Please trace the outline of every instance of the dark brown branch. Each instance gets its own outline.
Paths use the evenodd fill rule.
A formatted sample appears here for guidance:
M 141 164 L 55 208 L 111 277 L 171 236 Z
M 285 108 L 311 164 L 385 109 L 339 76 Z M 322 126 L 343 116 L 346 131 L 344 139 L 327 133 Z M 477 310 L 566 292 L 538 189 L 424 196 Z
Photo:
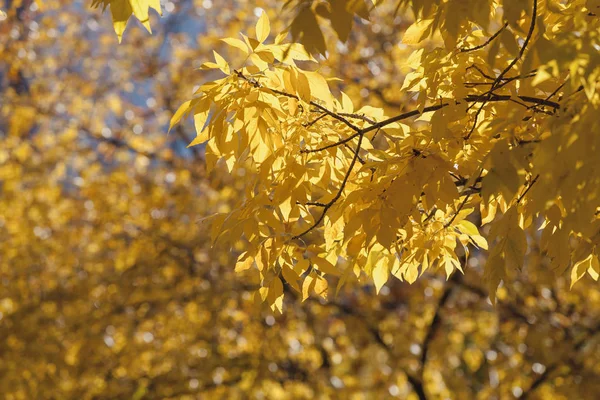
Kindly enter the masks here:
M 342 145 L 344 145 L 349 142 L 355 138 L 359 136 L 359 133 L 355 133 L 347 138 L 316 149 L 304 149 L 300 150 L 300 153 L 312 153 L 319 152 L 332 148 Z
M 306 128 L 310 127 L 323 118 L 327 116 L 327 115 L 328 114 L 324 113 L 322 114 L 313 120 L 307 123 L 306 123 L 302 125 Z
M 444 225 L 444 229 L 450 226 L 454 221 L 460 212 L 464 207 L 472 194 L 480 192 L 481 190 L 480 188 L 474 187 L 479 181 L 480 183 L 482 179 L 483 167 L 479 173 L 472 186 L 468 188 L 465 188 L 461 195 L 465 195 L 465 198 L 459 206 L 455 212 L 450 220 Z M 462 182 L 461 185 L 465 185 L 469 180 Z M 457 181 L 456 183 L 458 187 L 459 186 Z
M 478 71 L 482 76 L 492 81 L 496 80 L 495 79 L 495 78 L 485 73 L 480 67 L 475 64 L 473 64 L 466 68 L 466 71 L 469 71 L 470 69 L 474 69 Z M 494 82 L 490 82 L 492 83 Z
M 496 80 L 498 83 L 501 81 L 505 74 L 509 72 L 512 68 L 522 57 L 533 35 L 535 28 L 536 21 L 537 17 L 537 12 L 538 0 L 533 0 L 532 20 L 531 21 L 530 27 L 524 42 L 520 50 L 518 55 L 512 61 L 500 74 Z
M 430 346 L 431 343 L 439 327 L 441 320 L 441 313 L 452 293 L 456 283 L 461 281 L 463 275 L 454 274 L 450 282 L 448 282 L 438 302 L 434 316 L 422 344 L 422 349 L 420 361 L 421 363 L 421 374 L 423 374 Z
M 564 86 L 567 82 L 568 81 L 564 81 L 561 85 L 557 87 L 554 91 L 545 98 L 546 101 L 550 100 L 550 99 L 558 93 Z M 536 109 L 537 107 L 537 105 L 534 105 L 529 107 L 532 109 Z
M 540 386 L 548 380 L 552 372 L 554 372 L 558 365 L 549 365 L 544 371 L 541 375 L 534 380 L 529 388 L 525 391 L 524 391 L 520 397 L 521 400 L 526 399 Z
M 311 231 L 321 224 L 329 208 L 334 205 L 337 201 L 341 197 L 346 185 L 348 180 L 357 161 L 359 157 L 359 154 L 364 136 L 364 133 L 359 133 L 358 137 L 359 137 L 358 143 L 356 149 L 355 149 L 353 158 L 336 195 L 332 200 L 325 205 L 319 218 L 315 221 L 313 225 L 301 233 L 291 238 L 293 239 L 298 239 Z
M 537 16 L 537 0 L 533 0 L 533 7 L 532 18 L 529 31 L 521 48 L 518 54 L 500 74 L 494 81 L 494 82 L 486 96 L 488 100 L 484 101 L 479 108 L 475 115 L 473 123 L 471 128 L 467 135 L 464 137 L 465 141 L 469 139 L 476 128 L 480 114 L 487 103 L 494 95 L 494 91 L 504 85 L 503 82 L 504 77 L 522 57 L 531 38 L 535 29 L 535 24 Z
M 234 73 L 240 78 L 257 88 L 262 88 L 283 96 L 300 100 L 300 98 L 296 95 L 274 89 L 269 88 L 263 85 L 257 81 L 253 79 L 247 77 L 240 71 L 235 70 Z M 360 132 L 360 128 L 353 124 L 345 118 L 339 114 L 335 113 L 331 111 L 319 104 L 313 101 L 309 101 L 309 104 L 315 107 L 326 114 L 339 121 L 343 123 L 349 127 L 356 132 Z
M 474 118 L 471 128 L 467 134 L 464 138 L 464 140 L 468 140 L 476 129 L 478 123 L 479 117 L 487 101 L 483 101 L 485 102 L 482 102 L 475 115 Z M 492 89 L 493 91 L 493 85 L 491 90 L 490 88 L 490 94 Z
M 532 78 L 536 76 L 537 70 L 538 69 L 534 69 L 527 74 L 522 76 L 520 75 L 515 76 L 507 78 L 503 78 L 502 81 L 503 81 L 502 85 L 497 87 L 496 90 L 505 85 L 513 81 L 521 79 Z M 471 88 L 479 86 L 490 86 L 494 84 L 493 82 L 464 82 L 464 85 L 467 86 L 471 87 Z
M 365 165 L 366 163 L 359 155 L 358 158 L 358 162 L 362 164 L 360 165 Z M 351 151 L 355 151 L 347 144 L 344 144 L 344 148 L 345 147 Z
M 470 102 L 490 102 L 507 101 L 511 100 L 511 95 L 502 95 L 494 94 L 488 99 L 486 99 L 485 95 L 470 95 L 465 98 L 465 101 Z M 550 107 L 556 109 L 560 108 L 560 104 L 555 102 L 544 99 L 528 96 L 515 96 L 524 102 L 533 103 L 537 105 L 541 105 Z
M 516 204 L 518 205 L 528 192 L 536 182 L 538 180 L 539 176 L 539 174 L 529 183 L 528 187 L 525 190 L 519 197 L 517 200 Z
M 324 306 L 334 307 L 341 313 L 359 320 L 372 337 L 374 341 L 384 349 L 393 360 L 393 348 L 384 341 L 382 336 L 377 327 L 368 323 L 368 318 L 358 311 L 353 308 L 341 303 L 333 301 L 328 301 Z M 403 370 L 402 371 L 406 376 L 409 383 L 419 400 L 427 400 L 427 398 L 422 380 L 412 375 L 407 371 Z M 323 305 L 315 299 L 309 296 L 309 300 L 321 305 Z
M 449 105 L 449 103 L 443 103 L 432 106 L 426 107 L 421 111 L 419 110 L 414 110 L 392 117 L 368 127 L 362 129 L 361 133 L 365 134 L 371 131 L 382 128 L 386 126 L 395 122 L 413 117 L 428 112 L 436 111 Z
M 468 194 L 467 193 L 464 199 L 459 206 L 455 212 L 452 217 L 444 226 L 444 228 L 446 228 L 450 226 L 456 218 L 457 216 L 463 208 L 469 199 L 471 195 L 471 193 Z
M 361 133 L 367 133 L 375 129 L 382 128 L 392 123 L 425 113 L 435 111 L 450 105 L 450 103 L 443 103 L 437 105 L 426 107 L 422 111 L 414 110 L 392 117 L 368 127 L 362 129 Z M 499 95 L 493 94 L 488 100 L 486 94 L 482 95 L 470 95 L 462 99 L 466 102 L 488 102 L 507 101 L 512 97 L 508 95 Z M 548 106 L 557 109 L 561 106 L 558 103 L 530 96 L 516 96 L 520 99 L 525 102 Z M 454 102 L 454 104 L 460 104 L 460 102 Z M 358 133 L 352 136 L 356 137 Z
M 337 113 L 340 115 L 345 117 L 357 119 L 367 122 L 371 124 L 375 124 L 377 121 L 367 117 L 368 116 L 352 113 Z
M 483 48 L 493 41 L 496 37 L 498 37 L 503 30 L 507 28 L 508 24 L 508 22 L 507 22 L 494 34 L 484 43 L 480 45 L 469 48 L 464 48 L 460 49 L 460 52 L 469 52 L 477 50 Z
M 423 111 L 418 110 L 414 110 L 398 115 L 364 128 L 348 137 L 337 142 L 315 149 L 304 149 L 300 151 L 303 153 L 311 153 L 323 151 L 346 143 L 357 137 L 362 133 L 367 133 L 373 130 L 381 128 L 398 121 L 406 119 L 426 113 L 436 111 L 451 104 L 452 103 L 443 103 L 423 108 Z M 510 95 L 500 95 L 494 94 L 490 96 L 484 95 L 469 95 L 462 100 L 471 103 L 480 103 L 508 101 L 512 100 Z M 516 96 L 524 102 L 546 106 L 555 109 L 559 108 L 560 104 L 549 100 L 528 96 Z M 460 102 L 455 102 L 455 104 L 460 104 Z
M 296 204 L 303 205 L 312 206 L 325 207 L 326 205 L 325 203 L 317 202 L 308 202 L 304 203 L 296 202 Z
M 545 100 L 547 101 L 548 100 L 558 93 L 559 90 L 562 89 L 567 82 L 566 80 L 565 82 L 564 82 L 554 90 L 551 94 L 547 96 Z

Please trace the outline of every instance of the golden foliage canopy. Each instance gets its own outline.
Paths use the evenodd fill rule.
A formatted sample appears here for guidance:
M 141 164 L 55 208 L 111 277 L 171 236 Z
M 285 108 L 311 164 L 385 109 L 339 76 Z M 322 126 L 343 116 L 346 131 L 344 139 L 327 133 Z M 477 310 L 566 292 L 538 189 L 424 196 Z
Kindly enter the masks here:
M 598 278 L 595 153 L 598 129 L 598 2 L 376 1 L 290 1 L 280 15 L 277 2 L 166 1 L 164 19 L 147 10 L 158 3 L 112 1 L 116 24 L 67 0 L 15 1 L 0 18 L 0 66 L 0 355 L 0 393 L 8 399 L 55 398 L 266 398 L 441 398 L 594 398 L 598 392 L 600 296 L 593 278 Z M 192 114 L 198 131 L 194 141 L 182 122 L 165 135 L 171 113 L 193 91 L 197 93 L 174 115 L 176 120 Z M 215 22 L 208 33 L 197 38 L 178 29 L 190 15 L 194 26 L 202 20 Z M 112 29 L 122 33 L 130 16 L 154 30 L 152 37 L 141 30 L 129 30 L 118 47 Z M 194 69 L 207 48 L 215 50 L 201 72 Z M 485 301 L 489 291 L 496 300 L 495 308 Z M 514 282 L 496 290 L 499 280 Z
M 193 115 L 198 135 L 191 145 L 206 143 L 207 168 L 222 166 L 232 172 L 243 168 L 249 174 L 244 197 L 232 212 L 212 216 L 212 239 L 232 244 L 244 237 L 248 248 L 238 258 L 237 270 L 255 267 L 263 285 L 261 296 L 275 309 L 281 310 L 282 281 L 308 296 L 312 291 L 326 298 L 328 291 L 325 275 L 340 275 L 338 287 L 350 278 L 372 277 L 378 291 L 391 275 L 411 283 L 429 269 L 442 267 L 449 276 L 462 265 L 472 249 L 489 250 L 484 275 L 493 300 L 496 287 L 523 266 L 528 249 L 527 231 L 549 260 L 548 273 L 569 273 L 573 284 L 587 273 L 596 280 L 600 271 L 595 247 L 600 241 L 598 160 L 600 44 L 597 1 L 458 1 L 396 1 L 398 9 L 416 16 L 400 37 L 407 54 L 398 107 L 357 106 L 344 91 L 344 82 L 318 69 L 327 48 L 318 21 L 328 19 L 339 40 L 346 39 L 356 17 L 365 18 L 385 5 L 359 2 L 293 2 L 295 17 L 289 28 L 295 41 L 287 44 L 285 31 L 270 40 L 269 19 L 263 12 L 253 34 L 223 40 L 242 56 L 229 62 L 217 52 L 202 68 L 220 71 L 225 77 L 204 83 L 173 117 L 172 125 L 185 115 Z

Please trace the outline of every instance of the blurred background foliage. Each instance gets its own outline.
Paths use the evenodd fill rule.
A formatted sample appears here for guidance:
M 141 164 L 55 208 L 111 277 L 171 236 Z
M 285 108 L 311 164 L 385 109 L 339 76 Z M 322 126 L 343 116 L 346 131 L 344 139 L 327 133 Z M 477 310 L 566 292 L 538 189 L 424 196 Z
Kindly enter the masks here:
M 267 306 L 254 300 L 257 284 L 250 275 L 233 273 L 235 254 L 211 248 L 202 216 L 227 209 L 244 185 L 244 177 L 204 173 L 202 150 L 185 148 L 195 134 L 189 121 L 166 134 L 172 111 L 194 91 L 193 83 L 207 79 L 196 67 L 213 56 L 210 50 L 227 51 L 220 39 L 250 29 L 265 8 L 279 33 L 290 21 L 277 0 L 245 1 L 182 0 L 162 2 L 163 18 L 151 14 L 152 36 L 134 19 L 119 46 L 108 15 L 89 8 L 88 1 L 46 0 L 42 2 L 4 0 L 0 8 L 8 13 L 0 21 L 0 392 L 5 399 L 337 399 L 596 399 L 600 393 L 600 295 L 594 282 L 586 278 L 570 291 L 566 280 L 549 278 L 535 247 L 515 284 L 499 290 L 497 307 L 491 307 L 481 283 L 482 254 L 471 254 L 465 276 L 429 273 L 412 286 L 393 280 L 376 296 L 371 285 L 348 284 L 335 298 L 301 300 L 288 286 L 284 315 L 273 315 Z M 328 47 L 337 49 L 322 63 L 321 72 L 336 71 L 344 91 L 364 104 L 397 108 L 411 99 L 397 98 L 403 75 L 403 58 L 408 54 L 397 33 L 411 23 L 401 14 L 390 23 L 394 4 L 382 5 L 369 21 L 357 20 L 346 44 L 340 44 L 328 26 L 323 27 Z

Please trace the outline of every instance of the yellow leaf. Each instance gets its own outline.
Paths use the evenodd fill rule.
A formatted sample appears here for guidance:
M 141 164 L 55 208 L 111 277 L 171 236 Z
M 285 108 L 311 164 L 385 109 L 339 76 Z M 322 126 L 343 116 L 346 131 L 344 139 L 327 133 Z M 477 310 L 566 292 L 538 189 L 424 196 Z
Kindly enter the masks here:
M 415 265 L 410 265 L 407 269 L 404 275 L 405 280 L 411 284 L 415 282 L 418 277 L 418 267 Z
M 317 72 L 306 71 L 308 72 L 304 72 L 308 80 L 310 91 L 313 97 L 324 102 L 328 108 L 332 108 L 333 102 L 333 98 L 329 89 L 328 83 L 324 77 Z
M 254 258 L 250 256 L 247 252 L 244 252 L 238 257 L 235 268 L 235 272 L 241 272 L 247 270 L 251 268 L 254 262 Z
M 354 112 L 354 108 L 353 103 L 349 96 L 345 93 L 341 91 L 342 103 L 341 101 L 342 110 L 345 112 L 349 113 L 353 113 Z
M 326 50 L 326 43 L 322 32 L 317 20 L 310 7 L 304 6 L 293 21 L 291 27 L 292 36 L 303 44 L 310 53 L 319 52 L 317 53 L 325 54 Z
M 185 102 L 180 106 L 171 119 L 169 128 L 169 132 L 173 127 L 173 126 L 180 122 L 181 118 L 188 112 L 191 101 L 191 100 Z
M 256 25 L 256 36 L 257 40 L 261 43 L 265 41 L 269 35 L 270 31 L 270 23 L 267 15 L 265 11 L 263 11 Z
M 586 258 L 575 263 L 572 268 L 571 275 L 571 283 L 570 287 L 572 288 L 575 283 L 583 277 L 586 272 L 592 268 L 595 257 L 593 254 L 589 254 Z M 598 262 L 596 258 L 595 264 L 596 262 L 596 266 Z
M 596 255 L 594 255 L 592 259 L 591 265 L 589 269 L 588 268 L 588 272 L 592 278 L 596 281 L 597 281 L 600 276 L 600 263 Z
M 316 295 L 326 300 L 327 299 L 328 289 L 328 283 L 326 279 L 322 277 L 317 275 L 314 286 L 314 291 Z
M 128 0 L 118 0 L 111 2 L 110 6 L 114 29 L 118 37 L 119 44 L 122 40 L 123 32 L 125 31 L 127 23 L 129 18 L 132 14 L 132 9 L 130 4 Z
M 388 281 L 390 272 L 389 269 L 389 260 L 385 257 L 373 267 L 372 275 L 374 282 L 377 294 L 378 294 L 383 286 Z
M 312 273 L 305 278 L 305 279 L 303 283 L 302 290 L 302 301 L 305 301 L 310 295 L 310 291 L 314 290 L 315 284 L 315 278 L 316 274 Z
M 553 78 L 552 74 L 551 74 L 545 69 L 541 68 L 537 71 L 536 75 L 530 84 L 534 87 L 544 82 L 549 79 Z
M 283 312 L 283 286 L 282 282 L 278 277 L 274 277 L 269 286 L 268 287 L 267 301 L 273 311 Z
M 104 8 L 109 5 L 110 5 L 114 29 L 117 34 L 119 42 L 121 42 L 123 33 L 125 31 L 128 20 L 133 14 L 144 26 L 151 33 L 151 28 L 149 22 L 149 9 L 151 8 L 157 11 L 160 16 L 161 13 L 160 0 L 94 0 L 92 3 L 92 7 L 96 7 L 102 4 Z
M 490 302 L 495 305 L 496 299 L 496 292 L 498 287 L 500 283 L 506 276 L 506 271 L 501 257 L 497 253 L 496 255 L 492 254 L 486 262 L 484 270 L 484 279 L 489 292 Z
M 223 72 L 228 75 L 230 74 L 230 69 L 228 64 L 224 58 L 219 54 L 215 51 L 213 49 L 213 52 L 215 59 L 217 67 Z
M 235 38 L 225 38 L 221 40 L 230 46 L 238 49 L 242 51 L 246 54 L 248 54 L 249 50 L 248 49 L 248 45 L 243 41 L 239 39 Z
M 296 82 L 296 92 L 299 98 L 307 103 L 309 103 L 311 99 L 311 90 L 308 78 L 304 73 L 298 71 Z
M 283 217 L 283 219 L 287 221 L 288 220 L 293 207 L 291 196 L 286 199 L 279 206 L 279 208 Z
M 310 261 L 307 259 L 301 258 L 303 259 L 298 260 L 293 269 L 294 269 L 295 273 L 299 276 L 303 274 L 307 271 L 310 266 Z
M 151 33 L 151 29 L 149 21 L 149 15 L 148 11 L 150 6 L 148 0 L 129 0 L 133 13 L 147 30 Z
M 433 23 L 433 19 L 425 19 L 423 20 L 418 20 L 415 22 L 407 29 L 402 38 L 402 42 L 405 44 L 417 44 L 425 38 L 429 34 L 428 30 Z
M 338 275 L 340 275 L 339 271 L 335 268 L 335 266 L 326 259 L 318 256 L 316 256 L 311 258 L 311 262 L 316 266 L 318 270 L 330 275 L 340 276 Z
M 475 236 L 480 234 L 477 228 L 474 224 L 469 221 L 465 220 L 461 220 L 457 225 L 458 229 L 462 232 L 467 234 L 471 236 Z
M 324 227 L 325 250 L 329 251 L 333 248 L 336 241 L 342 239 L 343 237 L 344 222 L 343 218 L 339 218 L 336 222 L 332 224 L 330 219 L 327 216 Z
M 294 289 L 299 292 L 301 291 L 300 287 L 298 283 L 299 276 L 286 264 L 282 264 L 282 274 L 287 283 Z
M 471 239 L 475 244 L 476 246 L 482 249 L 487 250 L 488 248 L 488 244 L 485 238 L 479 235 L 473 235 L 469 237 L 471 238 Z

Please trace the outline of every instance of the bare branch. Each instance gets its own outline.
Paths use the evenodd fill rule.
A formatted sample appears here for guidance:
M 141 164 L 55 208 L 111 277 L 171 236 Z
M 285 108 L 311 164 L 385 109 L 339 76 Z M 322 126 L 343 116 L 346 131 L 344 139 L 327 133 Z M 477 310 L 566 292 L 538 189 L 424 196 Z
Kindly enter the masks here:
M 434 316 L 422 344 L 422 349 L 420 361 L 421 361 L 421 374 L 423 374 L 430 346 L 431 343 L 439 327 L 441 320 L 441 313 L 453 290 L 456 282 L 460 282 L 462 275 L 454 274 L 455 275 L 451 278 L 452 282 L 448 282 L 438 302 Z

